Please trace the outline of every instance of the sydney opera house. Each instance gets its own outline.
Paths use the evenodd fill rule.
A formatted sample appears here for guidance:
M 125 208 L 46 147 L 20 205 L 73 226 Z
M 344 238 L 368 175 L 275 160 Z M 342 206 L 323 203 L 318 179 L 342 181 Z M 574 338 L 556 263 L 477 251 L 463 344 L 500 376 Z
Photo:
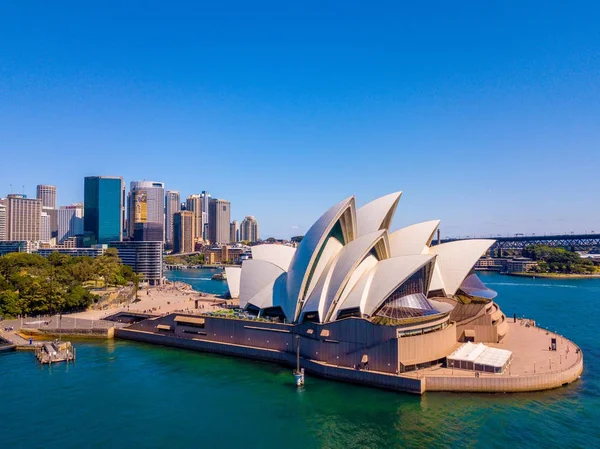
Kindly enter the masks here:
M 509 383 L 515 351 L 528 351 L 516 345 L 503 345 L 512 325 L 518 334 L 531 326 L 506 317 L 494 300 L 496 293 L 485 286 L 473 271 L 476 261 L 493 244 L 494 240 L 466 240 L 440 244 L 435 237 L 440 222 L 434 219 L 389 232 L 402 192 L 385 195 L 357 209 L 353 195 L 336 204 L 317 219 L 296 248 L 280 245 L 260 245 L 252 247 L 252 259 L 243 262 L 242 266 L 226 268 L 231 299 L 239 299 L 239 308 L 234 316 L 222 316 L 173 314 L 135 325 L 119 334 L 128 338 L 288 364 L 295 363 L 297 350 L 307 371 L 326 377 L 421 393 L 427 389 L 474 391 L 521 391 L 548 388 L 565 379 L 550 381 L 531 380 L 528 384 Z M 439 375 L 437 380 L 418 376 L 429 369 Z M 567 382 L 574 380 L 581 371 L 576 366 L 568 376 Z M 463 387 L 449 385 L 460 377 Z M 453 378 L 441 380 L 450 368 Z M 483 387 L 486 377 L 495 381 Z M 455 371 L 464 373 L 456 378 Z

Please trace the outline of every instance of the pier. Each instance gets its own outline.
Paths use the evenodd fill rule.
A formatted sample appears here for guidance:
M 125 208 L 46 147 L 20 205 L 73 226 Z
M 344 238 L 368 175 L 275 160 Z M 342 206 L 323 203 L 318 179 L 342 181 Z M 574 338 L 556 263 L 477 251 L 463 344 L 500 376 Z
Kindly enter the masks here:
M 38 361 L 43 364 L 50 364 L 54 363 L 75 361 L 75 349 L 70 342 L 64 342 L 57 341 L 53 342 L 47 342 L 36 348 L 35 355 Z

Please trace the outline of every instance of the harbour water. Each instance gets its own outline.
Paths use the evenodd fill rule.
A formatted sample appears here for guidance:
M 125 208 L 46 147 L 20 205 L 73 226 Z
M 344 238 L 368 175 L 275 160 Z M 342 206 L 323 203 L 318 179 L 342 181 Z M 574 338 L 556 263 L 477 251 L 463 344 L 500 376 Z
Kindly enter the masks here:
M 307 377 L 305 388 L 296 389 L 290 368 L 275 365 L 121 341 L 94 342 L 77 341 L 77 364 L 45 366 L 36 365 L 30 352 L 0 354 L 0 433 L 3 446 L 12 448 L 149 447 L 206 447 L 210 448 L 265 447 L 307 448 L 316 447 L 507 447 L 600 447 L 600 355 L 597 318 L 600 314 L 600 280 L 551 280 L 508 277 L 496 274 L 480 274 L 486 285 L 499 292 L 498 302 L 505 313 L 535 318 L 543 326 L 565 334 L 584 350 L 585 371 L 581 380 L 567 387 L 542 393 L 489 395 L 427 393 L 421 397 Z M 170 271 L 168 277 L 190 283 L 196 289 L 213 293 L 224 292 L 225 282 L 209 280 L 213 273 L 202 270 Z

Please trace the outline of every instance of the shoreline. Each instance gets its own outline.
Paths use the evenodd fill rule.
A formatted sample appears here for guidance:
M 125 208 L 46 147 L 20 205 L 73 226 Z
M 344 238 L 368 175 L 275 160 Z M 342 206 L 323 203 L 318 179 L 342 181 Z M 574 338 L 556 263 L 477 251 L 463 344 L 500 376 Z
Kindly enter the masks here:
M 517 277 L 532 278 L 557 279 L 600 279 L 600 274 L 574 274 L 552 273 L 533 273 L 521 272 L 519 273 L 500 273 L 500 274 Z

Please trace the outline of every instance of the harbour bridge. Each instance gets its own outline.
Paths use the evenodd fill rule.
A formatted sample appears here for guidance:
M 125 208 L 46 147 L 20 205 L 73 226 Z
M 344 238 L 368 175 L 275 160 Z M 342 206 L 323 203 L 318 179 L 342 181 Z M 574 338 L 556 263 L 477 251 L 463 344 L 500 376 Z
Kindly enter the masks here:
M 571 251 L 588 251 L 596 248 L 600 250 L 600 233 L 592 233 L 588 234 L 541 235 L 534 235 L 528 236 L 517 234 L 512 237 L 489 237 L 497 241 L 490 247 L 490 251 L 501 250 L 521 250 L 530 245 L 545 245 L 551 247 L 557 247 L 564 248 Z M 442 243 L 460 240 L 469 240 L 474 238 L 457 238 L 441 239 Z

